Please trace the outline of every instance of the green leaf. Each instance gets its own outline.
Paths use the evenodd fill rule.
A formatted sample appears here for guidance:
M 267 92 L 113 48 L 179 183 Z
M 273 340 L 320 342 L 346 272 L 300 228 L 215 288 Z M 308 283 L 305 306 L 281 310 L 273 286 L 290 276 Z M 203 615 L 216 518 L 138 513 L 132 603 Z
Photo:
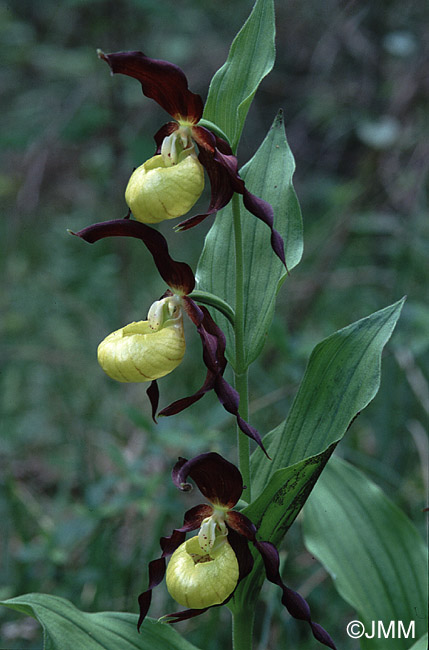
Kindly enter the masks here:
M 337 332 L 317 345 L 312 354 L 303 380 L 286 421 L 264 437 L 263 441 L 272 460 L 267 461 L 257 448 L 251 457 L 252 491 L 258 497 L 242 511 L 258 526 L 258 538 L 278 545 L 303 506 L 339 440 L 343 437 L 350 423 L 359 411 L 363 409 L 375 395 L 379 386 L 381 353 L 395 326 L 403 304 L 402 300 Z M 263 579 L 263 564 L 257 557 L 253 572 L 237 589 L 232 607 L 238 603 L 252 602 L 256 597 Z
M 354 417 L 373 399 L 379 389 L 382 351 L 392 333 L 400 314 L 405 299 L 401 300 L 338 331 L 317 345 L 312 353 L 303 379 L 288 416 L 286 420 L 264 438 L 264 444 L 272 460 L 268 463 L 260 449 L 256 449 L 252 455 L 253 493 L 259 495 L 278 469 L 290 466 L 304 459 L 317 455 L 342 438 Z
M 270 541 L 276 546 L 278 546 L 303 506 L 328 459 L 334 449 L 334 445 L 316 456 L 304 460 L 290 467 L 276 472 L 267 487 L 257 500 L 242 510 L 243 514 L 249 517 L 258 528 L 257 538 L 261 540 Z M 255 602 L 265 576 L 262 558 L 254 552 L 254 567 L 250 576 L 240 584 L 235 593 L 231 607 L 232 611 L 236 606 L 241 607 L 246 603 L 251 603 Z
M 195 646 L 187 642 L 170 625 L 146 618 L 141 628 L 140 635 L 137 631 L 137 615 L 125 613 L 110 612 L 90 613 L 81 612 L 70 602 L 62 598 L 46 594 L 32 593 L 7 600 L 0 603 L 37 619 L 44 629 L 44 650 L 76 650 L 80 648 L 88 650 L 147 650 L 198 650 Z
M 386 631 L 391 621 L 402 621 L 406 633 L 411 621 L 415 621 L 415 637 L 419 638 L 427 630 L 427 550 L 422 538 L 412 523 L 401 510 L 384 495 L 381 489 L 356 468 L 337 458 L 332 458 L 304 509 L 304 538 L 309 551 L 318 558 L 334 579 L 335 586 L 341 596 L 358 611 L 358 616 L 371 635 L 371 621 L 382 621 Z M 377 634 L 373 639 L 361 638 L 361 647 L 373 650 L 385 650 L 387 643 L 385 638 L 376 639 Z M 395 650 L 405 650 L 413 644 L 412 639 L 398 636 L 393 643 Z
M 210 85 L 203 117 L 214 123 L 224 131 L 230 141 L 233 151 L 236 150 L 250 105 L 261 81 L 271 70 L 274 64 L 275 56 L 275 28 L 274 5 L 273 0 L 257 0 L 249 17 L 235 38 L 231 46 L 227 61 L 215 74 Z
M 423 636 L 410 647 L 409 650 L 427 650 L 428 646 L 428 633 L 426 632 Z
M 249 190 L 270 203 L 274 210 L 276 228 L 284 238 L 286 259 L 289 271 L 300 262 L 302 251 L 302 220 L 299 204 L 292 184 L 295 162 L 286 139 L 282 114 L 280 111 L 263 142 L 254 156 L 240 172 Z M 285 277 L 285 269 L 271 249 L 269 228 L 240 205 L 244 258 L 244 319 L 246 365 L 250 364 L 260 353 L 273 317 L 277 293 Z M 228 204 L 218 215 L 206 238 L 197 271 L 198 288 L 219 296 L 233 307 L 235 303 L 235 259 L 232 205 Z M 229 322 L 222 316 L 215 314 L 216 320 L 227 336 L 228 359 L 234 364 L 235 351 L 234 334 Z

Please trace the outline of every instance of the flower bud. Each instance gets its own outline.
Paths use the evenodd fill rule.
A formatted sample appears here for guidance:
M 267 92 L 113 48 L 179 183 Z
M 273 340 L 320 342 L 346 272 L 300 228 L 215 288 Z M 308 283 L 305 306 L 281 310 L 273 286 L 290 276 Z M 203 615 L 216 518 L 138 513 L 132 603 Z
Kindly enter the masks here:
M 169 164 L 162 155 L 157 155 L 151 158 L 133 172 L 125 192 L 125 199 L 135 218 L 144 223 L 154 223 L 182 216 L 188 212 L 199 198 L 204 188 L 204 169 L 194 154 L 188 154 L 176 164 Z
M 198 541 L 198 535 L 183 543 L 173 554 L 168 565 L 166 575 L 167 588 L 170 594 L 179 604 L 194 609 L 201 609 L 223 603 L 233 592 L 237 584 L 239 576 L 239 570 L 237 558 L 230 544 L 226 541 L 216 551 L 212 551 L 208 554 L 203 552 Z
M 148 320 L 144 321 L 134 322 L 113 332 L 100 343 L 97 354 L 99 363 L 104 371 L 113 379 L 123 382 L 145 382 L 160 378 L 174 370 L 182 361 L 186 348 L 184 334 L 182 313 L 178 296 L 172 296 L 156 302 L 149 310 Z

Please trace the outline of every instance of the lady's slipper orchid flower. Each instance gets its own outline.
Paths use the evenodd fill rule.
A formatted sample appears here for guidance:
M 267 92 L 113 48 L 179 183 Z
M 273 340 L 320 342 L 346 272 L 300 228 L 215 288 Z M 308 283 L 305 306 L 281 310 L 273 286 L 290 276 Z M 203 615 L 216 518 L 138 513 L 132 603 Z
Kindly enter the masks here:
M 147 161 L 133 172 L 126 189 L 125 195 L 126 201 L 135 218 L 144 223 L 157 223 L 163 220 L 177 218 L 188 212 L 199 198 L 204 188 L 204 171 L 194 152 L 178 159 L 176 163 L 167 163 L 162 155 L 156 155 Z
M 126 200 L 136 219 L 147 224 L 184 215 L 194 204 L 203 190 L 202 166 L 206 169 L 211 185 L 211 200 L 207 212 L 190 218 L 179 224 L 178 230 L 186 230 L 196 225 L 225 206 L 236 192 L 242 195 L 245 208 L 269 226 L 271 233 L 271 244 L 275 253 L 286 266 L 283 238 L 273 227 L 274 215 L 270 204 L 250 193 L 238 173 L 238 162 L 227 142 L 199 123 L 203 114 L 203 102 L 200 96 L 190 91 L 185 74 L 178 66 L 165 61 L 152 59 L 137 51 L 106 54 L 99 51 L 99 57 L 107 62 L 112 72 L 127 75 L 140 81 L 144 95 L 156 101 L 176 121 L 167 123 L 154 135 L 157 148 L 156 155 L 133 172 L 126 191 Z M 198 158 L 195 151 L 194 142 L 198 145 Z
M 113 379 L 123 382 L 137 382 L 152 381 L 162 377 L 174 370 L 182 361 L 186 346 L 184 335 L 182 310 L 180 304 L 180 297 L 172 295 L 164 298 L 154 303 L 149 310 L 148 320 L 132 323 L 113 332 L 100 343 L 97 354 L 99 363 L 105 372 Z
M 147 391 L 152 407 L 152 414 L 154 419 L 158 407 L 159 395 L 157 380 L 172 371 L 181 363 L 185 350 L 185 342 L 183 337 L 182 310 L 187 314 L 196 327 L 202 342 L 204 363 L 208 371 L 203 384 L 193 395 L 177 400 L 160 411 L 159 415 L 169 416 L 180 412 L 200 399 L 210 390 L 214 390 L 225 410 L 235 416 L 240 429 L 265 451 L 259 432 L 239 415 L 239 394 L 223 377 L 227 362 L 225 356 L 225 337 L 222 331 L 216 324 L 205 307 L 197 305 L 189 296 L 195 286 L 195 277 L 190 267 L 186 263 L 174 261 L 170 256 L 167 243 L 162 234 L 145 224 L 130 219 L 120 219 L 92 225 L 74 234 L 90 243 L 112 236 L 124 236 L 140 239 L 152 255 L 160 275 L 170 288 L 161 299 L 153 304 L 148 313 L 148 320 L 130 324 L 110 334 L 99 346 L 98 355 L 100 364 L 107 374 L 115 380 L 127 382 L 139 382 L 152 381 Z
M 193 487 L 187 481 L 189 476 L 209 503 L 195 506 L 185 513 L 183 527 L 173 530 L 172 535 L 160 539 L 162 554 L 160 558 L 149 563 L 149 588 L 139 596 L 140 617 L 138 623 L 140 627 L 150 607 L 152 591 L 163 579 L 166 573 L 167 590 L 175 600 L 190 609 L 166 615 L 168 622 L 173 623 L 202 614 L 210 607 L 226 603 L 232 596 L 237 586 L 253 569 L 253 558 L 249 548 L 250 541 L 263 558 L 267 579 L 282 589 L 282 603 L 294 618 L 306 621 L 310 626 L 314 637 L 323 644 L 335 650 L 335 644 L 327 632 L 318 624 L 312 621 L 308 603 L 297 593 L 284 585 L 279 572 L 279 556 L 276 547 L 270 542 L 256 540 L 257 527 L 244 515 L 233 509 L 242 495 L 243 485 L 241 473 L 236 467 L 217 453 L 209 452 L 187 460 L 180 457 L 172 471 L 173 482 L 181 491 L 188 491 Z M 185 541 L 186 533 L 197 530 L 199 534 Z M 169 556 L 170 560 L 166 568 L 166 560 Z

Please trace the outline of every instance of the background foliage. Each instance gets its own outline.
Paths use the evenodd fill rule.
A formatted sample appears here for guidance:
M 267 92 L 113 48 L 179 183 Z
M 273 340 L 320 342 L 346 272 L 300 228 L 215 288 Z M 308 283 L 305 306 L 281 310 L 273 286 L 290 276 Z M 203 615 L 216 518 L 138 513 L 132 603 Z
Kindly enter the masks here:
M 5 207 L 1 226 L 1 359 L 0 514 L 3 522 L 0 559 L 0 599 L 35 590 L 69 598 L 80 609 L 136 611 L 136 595 L 145 586 L 147 561 L 158 554 L 158 537 L 177 524 L 177 513 L 191 506 L 192 497 L 177 494 L 165 478 L 177 453 L 193 455 L 209 448 L 231 456 L 234 424 L 211 395 L 182 415 L 153 426 L 142 386 L 122 386 L 105 378 L 94 360 L 98 340 L 124 323 L 141 318 L 164 288 L 140 243 L 106 241 L 90 248 L 65 231 L 126 214 L 123 192 L 131 169 L 153 153 L 152 135 L 167 117 L 126 78 L 112 78 L 94 50 L 142 49 L 149 55 L 174 61 L 185 69 L 192 89 L 205 97 L 212 74 L 224 62 L 232 39 L 251 10 L 249 0 L 184 0 L 180 4 L 164 0 L 107 0 L 34 3 L 24 0 L 0 5 L 2 110 L 0 193 Z M 429 310 L 424 301 L 427 282 L 427 176 L 429 161 L 427 110 L 427 36 L 424 32 L 423 3 L 320 2 L 277 2 L 277 58 L 273 73 L 262 83 L 248 117 L 238 155 L 243 165 L 261 144 L 279 108 L 283 108 L 288 140 L 296 159 L 295 187 L 301 203 L 305 232 L 304 258 L 279 293 L 278 309 L 262 355 L 250 371 L 252 421 L 264 434 L 284 419 L 313 345 L 336 330 L 409 294 L 401 320 L 384 357 L 381 389 L 376 399 L 355 422 L 338 451 L 365 472 L 423 529 L 421 512 L 427 488 L 427 440 L 423 426 L 429 410 L 427 374 Z M 354 647 L 343 632 L 354 611 L 333 590 L 329 577 L 304 548 L 298 521 L 289 533 L 282 554 L 285 580 L 311 600 L 313 614 L 346 649 Z M 265 584 L 257 631 L 260 647 L 312 647 L 312 643 L 283 612 L 274 587 Z M 210 650 L 229 643 L 229 612 L 213 609 L 203 618 L 180 626 L 192 643 Z M 189 330 L 187 359 L 177 372 L 160 383 L 165 403 L 199 386 L 200 343 Z M 1 610 L 0 637 L 7 648 L 38 648 L 41 644 L 37 623 Z M 173 257 L 197 263 L 207 226 L 173 236 L 166 223 Z M 154 593 L 154 617 L 172 606 L 161 588 Z

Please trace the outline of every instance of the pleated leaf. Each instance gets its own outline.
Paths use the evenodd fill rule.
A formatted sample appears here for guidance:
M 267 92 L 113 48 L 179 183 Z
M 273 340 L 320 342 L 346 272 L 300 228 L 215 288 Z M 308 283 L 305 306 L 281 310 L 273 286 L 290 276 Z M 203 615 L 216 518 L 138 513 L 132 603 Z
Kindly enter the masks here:
M 427 650 L 428 648 L 428 643 L 429 639 L 428 637 L 428 633 L 426 632 L 422 637 L 411 646 L 409 650 Z
M 286 421 L 264 437 L 263 442 L 272 460 L 268 460 L 256 449 L 251 459 L 253 502 L 243 510 L 259 529 L 258 538 L 278 545 L 302 508 L 339 440 L 343 437 L 352 420 L 374 397 L 379 387 L 381 355 L 384 346 L 390 337 L 399 316 L 403 304 L 402 300 L 337 332 L 317 345 L 312 354 L 303 380 Z M 263 578 L 262 562 L 257 558 L 255 568 L 251 575 L 239 585 L 232 605 L 255 600 Z
M 376 395 L 380 383 L 381 353 L 392 333 L 400 314 L 405 299 L 401 300 L 336 332 L 317 345 L 312 353 L 303 379 L 286 420 L 264 437 L 264 444 L 273 461 L 268 462 L 258 448 L 252 455 L 253 490 L 254 496 L 260 494 L 276 471 L 321 453 L 334 443 L 341 439 L 353 419 Z
M 258 87 L 263 78 L 270 72 L 274 64 L 275 56 L 275 25 L 273 0 L 257 0 L 249 17 L 235 38 L 231 46 L 227 61 L 215 74 L 210 85 L 203 117 L 220 127 L 228 137 L 234 151 L 239 141 L 246 117 L 252 101 Z
M 407 633 L 411 620 L 415 622 L 415 638 L 419 639 L 427 629 L 427 548 L 415 527 L 402 511 L 383 494 L 382 490 L 351 465 L 337 458 L 332 458 L 304 509 L 304 537 L 307 548 L 325 567 L 334 579 L 335 586 L 341 596 L 356 609 L 358 619 L 364 623 L 367 633 L 371 635 L 371 623 L 381 621 L 386 631 L 391 621 L 401 622 Z M 369 650 L 385 650 L 389 645 L 396 650 L 408 650 L 415 641 L 397 633 L 394 641 L 383 638 L 377 639 L 377 632 L 374 639 L 361 638 L 361 648 Z
M 284 239 L 287 265 L 289 270 L 295 267 L 301 259 L 303 246 L 302 239 L 302 220 L 299 204 L 292 183 L 295 164 L 293 156 L 286 139 L 282 112 L 279 112 L 263 142 L 254 156 L 240 172 L 249 190 L 270 203 L 274 209 L 275 219 L 274 225 Z M 268 227 L 245 209 L 240 198 L 240 205 L 244 258 L 244 296 L 245 365 L 249 365 L 260 353 L 273 317 L 277 293 L 286 275 L 284 267 L 272 250 L 270 242 L 270 231 Z M 210 292 L 222 298 L 233 307 L 235 306 L 235 256 L 232 208 L 231 203 L 218 213 L 212 227 L 207 235 L 196 273 L 198 289 Z M 229 362 L 234 365 L 235 349 L 233 330 L 226 318 L 217 312 L 212 314 L 227 336 L 227 354 Z
M 7 600 L 0 603 L 37 619 L 44 629 L 44 650 L 155 650 L 199 650 L 194 646 L 183 639 L 177 631 L 167 624 L 146 618 L 142 625 L 140 635 L 137 631 L 138 615 L 112 612 L 86 613 L 79 610 L 70 602 L 62 598 L 46 594 L 32 593 Z

